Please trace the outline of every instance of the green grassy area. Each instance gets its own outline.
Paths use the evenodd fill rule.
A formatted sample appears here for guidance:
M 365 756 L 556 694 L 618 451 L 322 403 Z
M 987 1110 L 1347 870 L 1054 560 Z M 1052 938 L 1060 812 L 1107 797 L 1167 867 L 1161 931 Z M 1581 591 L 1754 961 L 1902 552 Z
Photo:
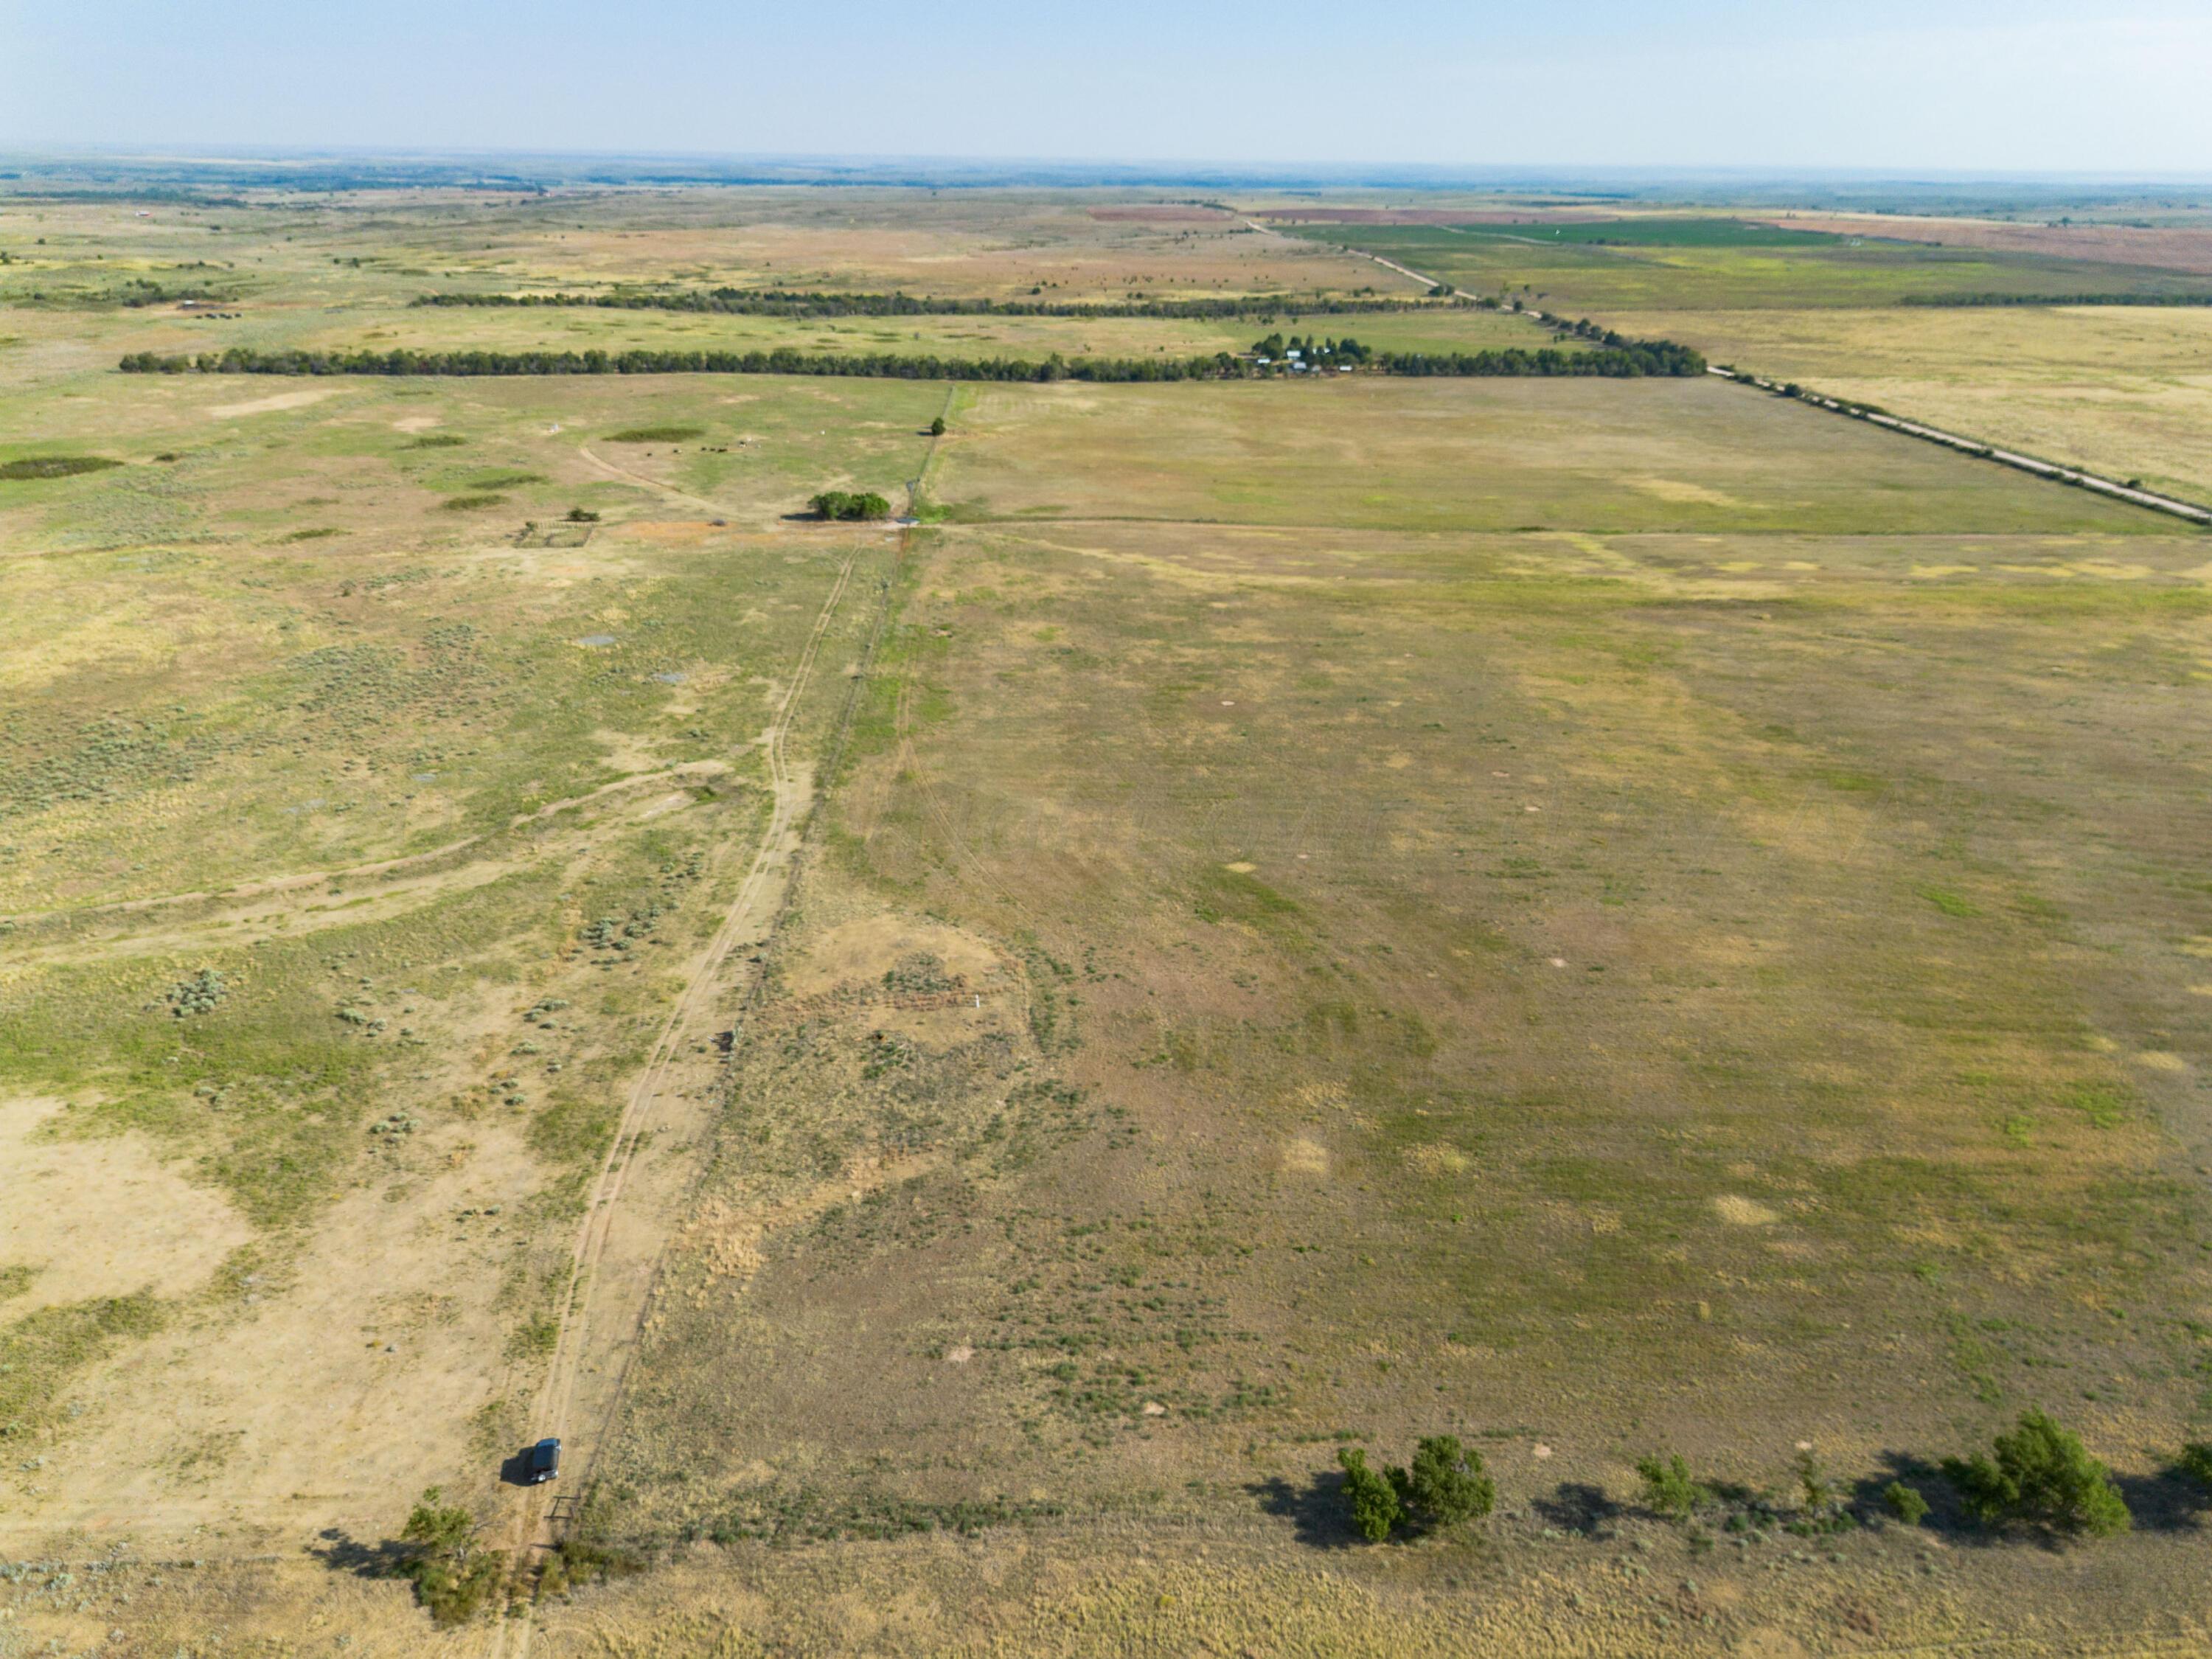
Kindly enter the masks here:
M 1757 1486 L 1808 1437 L 1853 1476 L 2050 1400 L 2114 1446 L 2154 1420 L 2163 1444 L 2203 1412 L 2209 1262 L 2185 1127 L 2197 1055 L 2187 938 L 2212 927 L 2194 867 L 2203 757 L 2154 736 L 2204 690 L 2191 655 L 2209 614 L 2196 538 L 2112 520 L 2091 532 L 2063 492 L 1984 494 L 1986 471 L 1713 386 L 1639 420 L 1651 473 L 1714 491 L 1698 444 L 1756 454 L 1770 495 L 1649 506 L 1584 483 L 1546 534 L 1370 528 L 1370 513 L 1426 514 L 1447 492 L 1406 434 L 1439 415 L 1393 386 L 1394 410 L 1270 435 L 1304 457 L 1241 527 L 1167 519 L 1215 477 L 1266 478 L 1233 401 L 1176 416 L 1131 388 L 977 406 L 942 465 L 948 498 L 981 478 L 1048 480 L 1073 523 L 949 523 L 928 539 L 780 965 L 796 973 L 826 933 L 872 912 L 956 924 L 1021 965 L 1026 1023 L 886 1036 L 884 1013 L 770 1004 L 738 1052 L 732 1126 L 707 1193 L 714 1237 L 680 1261 L 606 1488 L 610 1536 L 795 1541 L 938 1526 L 980 1492 L 1083 1513 L 1224 1515 L 1269 1481 L 1303 1490 L 1343 1440 L 1394 1446 L 1445 1427 L 1491 1447 L 1509 1508 L 1607 1484 L 1645 1443 L 1686 1447 L 1714 1475 Z M 1495 489 L 1577 442 L 1619 454 L 1598 405 L 1552 406 L 1540 442 L 1472 444 Z M 1142 521 L 1077 510 L 1134 493 L 1122 428 L 1150 434 Z M 1800 468 L 1852 489 L 1854 507 L 1776 512 Z M 1917 518 L 1873 531 L 1890 464 L 1918 468 Z
M 1844 240 L 1836 234 L 1738 219 L 1654 216 L 1514 226 L 1474 223 L 1449 227 L 1456 234 L 1476 238 L 1495 238 L 1525 243 L 1619 246 L 1719 248 L 1756 247 L 1826 247 Z
M 1211 386 L 1115 389 L 1111 398 L 1075 387 L 990 387 L 943 454 L 930 494 L 956 518 L 1187 520 L 1305 526 L 1491 531 L 1929 533 L 2092 531 L 2120 536 L 2166 533 L 2162 520 L 1736 387 L 1705 380 L 1591 385 L 1357 381 L 1291 387 Z

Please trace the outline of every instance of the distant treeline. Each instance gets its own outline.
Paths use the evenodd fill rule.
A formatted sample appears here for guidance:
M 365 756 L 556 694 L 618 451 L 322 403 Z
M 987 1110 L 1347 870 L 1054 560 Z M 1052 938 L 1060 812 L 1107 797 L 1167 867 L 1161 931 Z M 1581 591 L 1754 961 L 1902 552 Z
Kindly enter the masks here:
M 696 374 L 775 374 L 944 380 L 1146 382 L 1252 378 L 1267 372 L 1250 361 L 1226 353 L 1185 358 L 965 359 L 923 355 L 809 353 L 787 349 L 740 352 L 705 350 L 549 351 L 264 351 L 239 347 L 198 356 L 129 355 L 118 365 L 126 373 L 295 375 L 491 376 Z M 1492 349 L 1471 353 L 1373 352 L 1362 366 L 1366 372 L 1400 376 L 1632 378 L 1702 374 L 1705 360 L 1691 348 L 1660 340 L 1587 350 Z
M 1404 299 L 1275 295 L 1126 301 L 1091 303 L 908 295 L 902 293 L 841 293 L 725 288 L 702 291 L 531 295 L 438 293 L 417 296 L 414 306 L 479 307 L 589 307 L 754 315 L 782 318 L 977 316 L 1091 319 L 1239 319 L 1289 314 L 1346 314 L 1438 308 L 1433 301 Z
M 2194 295 L 2101 293 L 2061 295 L 2035 295 L 1998 292 L 1907 295 L 1898 301 L 1899 305 L 1948 308 L 2000 307 L 2114 306 L 2141 307 L 2212 307 L 2212 293 Z

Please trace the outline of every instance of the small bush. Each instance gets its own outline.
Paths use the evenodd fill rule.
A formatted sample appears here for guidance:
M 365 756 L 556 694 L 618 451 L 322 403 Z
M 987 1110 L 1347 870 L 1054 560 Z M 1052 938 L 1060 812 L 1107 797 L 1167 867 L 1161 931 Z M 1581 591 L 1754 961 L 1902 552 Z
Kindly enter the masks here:
M 600 515 L 598 512 L 578 506 L 571 508 L 565 517 L 568 522 L 579 524 L 590 524 L 600 522 Z
M 632 428 L 610 434 L 610 441 L 626 443 L 679 442 L 703 435 L 703 428 L 685 425 L 666 425 Z
M 1480 1453 L 1464 1449 L 1455 1437 L 1445 1436 L 1421 1439 L 1409 1470 L 1389 1469 L 1389 1477 L 1412 1524 L 1420 1531 L 1443 1530 L 1488 1514 L 1495 1505 L 1496 1486 L 1486 1475 Z
M 112 459 L 95 457 L 36 457 L 20 459 L 0 465 L 0 480 L 40 480 L 64 477 L 113 468 L 123 464 Z
M 173 985 L 164 998 L 174 1018 L 179 1018 L 211 1012 L 231 988 L 222 974 L 216 970 L 203 969 L 188 979 Z
M 947 429 L 947 423 L 942 416 L 933 418 L 928 428 L 929 435 L 936 437 L 944 435 Z
M 2212 1492 L 2212 1443 L 2199 1442 L 2185 1444 L 2177 1462 L 2179 1471 Z
M 1684 1459 L 1676 1454 L 1662 1458 L 1656 1454 L 1640 1460 L 1635 1467 L 1644 1483 L 1644 1500 L 1648 1508 L 1662 1516 L 1686 1521 L 1695 1510 L 1711 1500 L 1711 1490 L 1693 1480 Z
M 1348 1517 L 1354 1529 L 1371 1543 L 1387 1540 L 1403 1518 L 1401 1504 L 1391 1481 L 1368 1468 L 1363 1450 L 1347 1447 L 1339 1451 L 1339 1461 L 1346 1476 L 1344 1490 Z
M 1370 1468 L 1361 1450 L 1346 1448 L 1338 1455 L 1346 1476 L 1345 1494 L 1348 1516 L 1355 1530 L 1370 1541 L 1381 1542 L 1401 1532 L 1411 1537 L 1445 1530 L 1490 1513 L 1496 1502 L 1495 1485 L 1486 1475 L 1480 1453 L 1465 1449 L 1455 1437 L 1442 1436 L 1419 1440 L 1410 1468 L 1388 1467 L 1379 1472 Z
M 2026 1524 L 2053 1532 L 2103 1536 L 2128 1530 L 2132 1517 L 2105 1468 L 2088 1455 L 2079 1439 L 2041 1412 L 2023 1413 L 2014 1433 L 1996 1437 L 1993 1458 L 1977 1453 L 1964 1459 L 1944 1459 L 1942 1473 L 1957 1491 L 1970 1516 L 1979 1524 L 1994 1529 Z
M 1882 1502 L 1890 1514 L 1903 1524 L 1909 1527 L 1917 1526 L 1926 1516 L 1930 1506 L 1920 1492 L 1893 1480 L 1885 1486 L 1881 1494 Z
M 442 510 L 457 512 L 477 510 L 503 504 L 507 497 L 495 493 L 480 493 L 458 495 L 447 499 L 441 504 Z
M 413 1584 L 418 1602 L 429 1611 L 435 1624 L 449 1626 L 465 1623 L 481 1611 L 503 1583 L 505 1559 L 502 1553 L 475 1549 L 476 1522 L 466 1509 L 443 1504 L 441 1487 L 428 1487 L 411 1512 L 400 1536 L 409 1553 L 395 1571 Z

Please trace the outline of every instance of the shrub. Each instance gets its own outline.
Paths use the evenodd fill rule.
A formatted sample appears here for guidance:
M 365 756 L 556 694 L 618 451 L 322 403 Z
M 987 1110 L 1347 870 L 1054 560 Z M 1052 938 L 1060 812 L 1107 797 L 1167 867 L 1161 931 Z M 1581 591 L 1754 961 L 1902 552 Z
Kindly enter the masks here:
M 1346 1447 L 1339 1451 L 1339 1461 L 1345 1474 L 1344 1490 L 1347 1515 L 1354 1529 L 1371 1543 L 1386 1540 L 1402 1520 L 1402 1506 L 1392 1482 L 1368 1468 L 1363 1450 Z
M 626 443 L 679 442 L 703 435 L 703 428 L 688 425 L 664 425 L 631 428 L 610 434 L 610 441 Z
M 2128 1530 L 2132 1518 L 2105 1468 L 2088 1455 L 2079 1439 L 2040 1411 L 2023 1413 L 2014 1433 L 1996 1437 L 1994 1460 L 1978 1452 L 1964 1459 L 1945 1459 L 1941 1468 L 1975 1522 L 1985 1527 L 2036 1526 L 2051 1531 L 2104 1536 Z
M 1883 1504 L 1892 1516 L 1907 1527 L 1917 1526 L 1925 1516 L 1929 1508 L 1926 1498 L 1916 1489 L 1893 1480 L 1885 1486 L 1881 1494 Z
M 2212 1443 L 2198 1442 L 2185 1445 L 2177 1464 L 2179 1472 L 2212 1491 Z
M 189 979 L 178 982 L 168 990 L 165 1000 L 174 1018 L 179 1018 L 210 1013 L 228 994 L 230 987 L 223 974 L 215 969 L 202 969 Z
M 831 490 L 818 493 L 811 499 L 810 507 L 817 516 L 825 520 L 840 521 L 879 520 L 890 517 L 891 505 L 884 496 L 872 492 L 856 494 Z
M 475 1549 L 476 1522 L 465 1507 L 444 1505 L 441 1487 L 428 1487 L 411 1512 L 400 1536 L 409 1553 L 396 1571 L 412 1583 L 418 1602 L 429 1611 L 435 1624 L 451 1626 L 466 1622 L 483 1608 L 503 1580 L 504 1557 L 502 1553 Z
M 1410 1521 L 1419 1531 L 1441 1530 L 1488 1514 L 1495 1505 L 1496 1486 L 1486 1474 L 1480 1453 L 1464 1449 L 1455 1437 L 1445 1436 L 1421 1439 L 1409 1470 L 1390 1469 L 1387 1474 Z
M 942 416 L 933 418 L 928 429 L 929 435 L 935 437 L 944 435 L 947 429 L 947 423 Z
M 566 516 L 568 522 L 580 524 L 599 523 L 601 515 L 596 511 L 580 507 L 572 507 Z
M 1644 1500 L 1647 1506 L 1662 1516 L 1686 1520 L 1698 1507 L 1711 1500 L 1711 1490 L 1693 1480 L 1685 1461 L 1677 1454 L 1662 1458 L 1656 1454 L 1640 1460 L 1635 1467 L 1644 1483 Z
M 123 464 L 112 459 L 98 457 L 39 457 L 21 459 L 0 465 L 0 480 L 33 480 L 64 477 L 117 467 Z
M 1496 1503 L 1495 1484 L 1486 1476 L 1480 1453 L 1465 1449 L 1455 1437 L 1442 1436 L 1420 1439 L 1410 1468 L 1388 1467 L 1378 1472 L 1368 1467 L 1364 1453 L 1353 1448 L 1340 1450 L 1338 1460 L 1345 1473 L 1345 1496 L 1348 1517 L 1356 1531 L 1370 1541 L 1381 1542 L 1401 1532 L 1411 1536 L 1445 1530 L 1489 1513 Z

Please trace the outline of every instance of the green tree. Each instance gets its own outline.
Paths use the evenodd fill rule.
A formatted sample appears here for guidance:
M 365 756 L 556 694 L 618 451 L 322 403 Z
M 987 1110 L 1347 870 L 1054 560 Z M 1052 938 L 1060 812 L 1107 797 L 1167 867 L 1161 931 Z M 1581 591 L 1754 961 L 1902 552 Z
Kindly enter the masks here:
M 2051 1531 L 2101 1536 L 2126 1531 L 2132 1518 L 2104 1467 L 2089 1456 L 2078 1437 L 2039 1411 L 2023 1413 L 2014 1432 L 1995 1437 L 1993 1459 L 1982 1454 L 1945 1460 L 1941 1468 L 1975 1521 L 1984 1527 L 2037 1526 Z
M 1392 1481 L 1368 1468 L 1363 1450 L 1346 1447 L 1339 1451 L 1339 1462 L 1345 1474 L 1344 1492 L 1347 1515 L 1355 1531 L 1372 1543 L 1387 1540 L 1403 1518 L 1402 1504 Z
M 1442 1530 L 1488 1514 L 1495 1505 L 1496 1486 L 1486 1475 L 1480 1453 L 1464 1449 L 1455 1437 L 1442 1436 L 1419 1440 L 1410 1469 L 1389 1468 L 1386 1474 L 1409 1521 L 1419 1531 Z
M 1647 1506 L 1662 1516 L 1686 1520 L 1697 1508 L 1711 1500 L 1711 1491 L 1693 1480 L 1684 1459 L 1678 1455 L 1652 1455 L 1642 1459 L 1635 1466 L 1644 1482 L 1644 1499 Z
M 944 435 L 947 429 L 946 422 L 943 416 L 933 418 L 928 429 L 930 436 L 936 437 Z
M 464 1624 L 481 1609 L 502 1581 L 505 1557 L 499 1552 L 476 1549 L 477 1524 L 466 1508 L 443 1504 L 441 1487 L 428 1487 L 410 1515 L 400 1535 L 408 1553 L 396 1571 L 413 1583 L 418 1602 L 429 1610 L 435 1623 L 445 1626 Z
M 1884 1487 L 1881 1496 L 1885 1506 L 1893 1516 L 1905 1526 L 1917 1526 L 1925 1516 L 1930 1506 L 1920 1492 L 1893 1480 Z
M 2197 1442 L 2185 1444 L 2178 1461 L 2178 1467 L 2181 1472 L 2208 1489 L 2212 1491 L 2212 1443 Z

